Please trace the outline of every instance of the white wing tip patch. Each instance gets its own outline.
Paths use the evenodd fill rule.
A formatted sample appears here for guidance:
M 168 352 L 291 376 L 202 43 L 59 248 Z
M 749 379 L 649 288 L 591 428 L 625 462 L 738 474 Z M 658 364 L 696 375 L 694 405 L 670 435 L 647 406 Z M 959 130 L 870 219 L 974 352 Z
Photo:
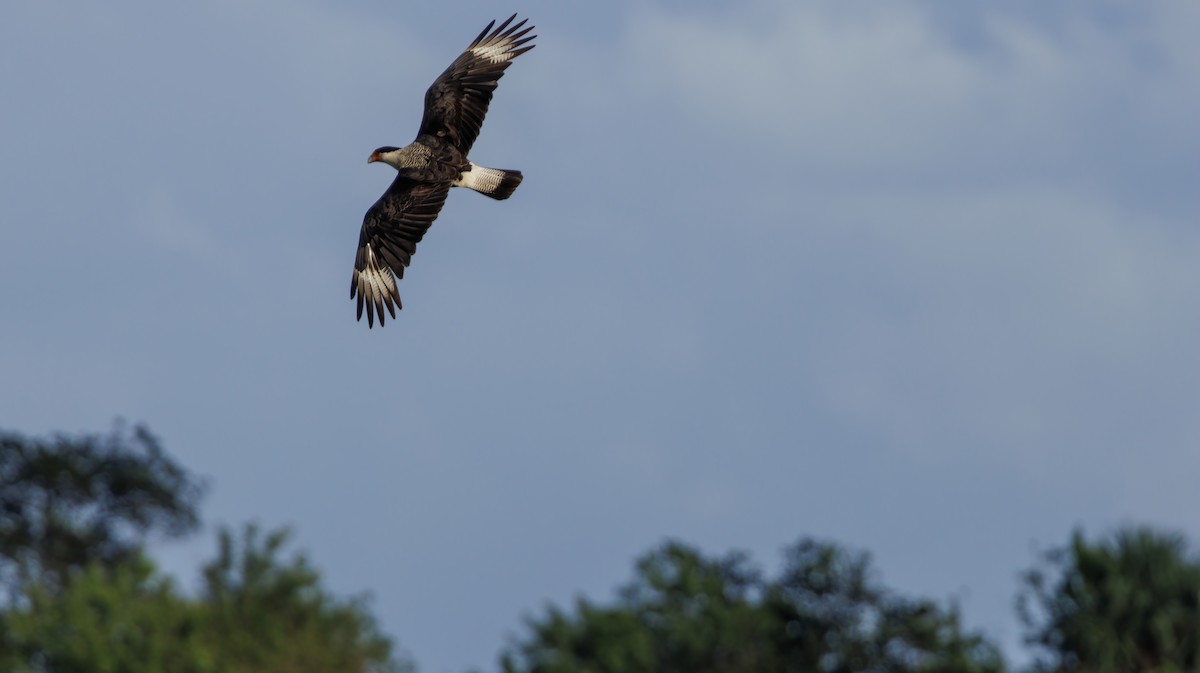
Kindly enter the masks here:
M 378 262 L 373 248 L 368 244 L 366 248 L 366 267 L 358 272 L 360 287 L 364 288 L 369 297 L 389 297 L 397 291 L 396 279 L 391 270 L 381 267 Z
M 377 314 L 381 328 L 385 322 L 385 309 L 394 319 L 396 310 L 400 308 L 400 302 L 395 275 L 391 269 L 379 265 L 377 257 L 369 243 L 362 248 L 362 256 L 363 268 L 355 270 L 352 296 L 357 294 L 358 304 L 358 317 L 360 321 L 365 307 L 369 324 L 372 328 Z
M 487 60 L 494 64 L 512 60 L 513 56 L 510 50 L 512 40 L 507 39 L 496 43 L 473 47 L 470 51 L 478 58 Z
M 386 298 L 390 297 L 397 289 L 394 276 L 390 271 L 376 268 L 368 268 L 358 272 L 359 280 L 359 286 L 369 298 L 375 297 Z

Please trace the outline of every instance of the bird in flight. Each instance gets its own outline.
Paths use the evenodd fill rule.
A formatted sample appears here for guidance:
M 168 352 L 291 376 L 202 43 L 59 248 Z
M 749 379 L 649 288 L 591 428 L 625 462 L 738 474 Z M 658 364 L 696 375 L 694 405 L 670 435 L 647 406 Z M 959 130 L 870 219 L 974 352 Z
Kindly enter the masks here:
M 370 155 L 368 163 L 379 161 L 391 165 L 399 172 L 387 190 L 366 213 L 360 233 L 350 296 L 357 299 L 357 318 L 361 321 L 365 306 L 369 327 L 373 327 L 376 314 L 383 326 L 385 306 L 393 320 L 401 304 L 396 282 L 409 264 L 416 247 L 440 211 L 451 187 L 466 187 L 497 200 L 508 199 L 523 179 L 521 171 L 482 167 L 468 160 L 468 154 L 478 135 L 499 79 L 515 58 L 533 48 L 533 26 L 523 27 L 527 19 L 514 24 L 515 14 L 493 30 L 493 20 L 435 81 L 426 92 L 423 117 L 415 140 L 404 148 L 382 146 Z

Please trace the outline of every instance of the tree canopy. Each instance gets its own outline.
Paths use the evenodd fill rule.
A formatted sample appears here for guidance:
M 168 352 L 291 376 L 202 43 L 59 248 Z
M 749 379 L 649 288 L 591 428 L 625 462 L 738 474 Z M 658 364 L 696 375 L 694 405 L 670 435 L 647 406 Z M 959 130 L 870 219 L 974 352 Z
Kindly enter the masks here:
M 288 552 L 290 532 L 249 526 L 218 530 L 216 555 L 202 567 L 200 588 L 188 593 L 157 568 L 147 549 L 147 542 L 197 531 L 203 483 L 167 456 L 146 428 L 118 426 L 110 434 L 34 439 L 0 432 L 0 672 L 23 673 L 399 673 L 415 668 L 378 626 L 365 596 L 339 598 L 324 588 L 318 571 L 303 553 Z M 1006 670 L 999 648 L 983 634 L 963 627 L 956 605 L 900 595 L 882 584 L 867 553 L 803 537 L 786 550 L 781 571 L 768 577 L 742 552 L 711 556 L 688 544 L 670 540 L 636 560 L 633 576 L 609 603 L 580 597 L 570 607 L 548 606 L 502 651 L 498 667 L 505 673 L 995 673 Z M 1091 542 L 1076 530 L 1067 545 L 1047 552 L 1022 578 L 1017 607 L 1036 657 L 1025 669 L 1029 673 L 1180 673 L 1200 670 L 1200 562 L 1180 535 L 1132 526 Z
M 406 659 L 392 654 L 392 641 L 380 631 L 363 597 L 339 599 L 323 588 L 319 574 L 303 554 L 283 554 L 290 534 L 282 529 L 262 534 L 256 526 L 246 526 L 240 535 L 221 529 L 216 557 L 203 567 L 203 586 L 195 596 L 186 594 L 157 569 L 144 548 L 151 535 L 178 536 L 198 528 L 197 504 L 202 493 L 199 481 L 165 455 L 151 434 L 140 426 L 130 433 L 119 427 L 110 436 L 33 440 L 9 433 L 0 437 L 0 580 L 8 599 L 0 604 L 0 670 L 13 673 L 395 673 L 411 668 Z
M 63 586 L 51 591 L 40 585 L 26 585 L 20 606 L 8 609 L 0 623 L 0 670 L 22 673 L 317 673 L 332 671 L 355 673 L 398 673 L 410 669 L 407 663 L 392 656 L 392 642 L 379 631 L 362 598 L 338 599 L 327 592 L 303 555 L 280 558 L 288 536 L 285 530 L 261 536 L 255 526 L 247 526 L 238 542 L 230 531 L 221 531 L 219 556 L 205 566 L 203 588 L 198 596 L 185 596 L 144 557 L 130 558 L 110 567 L 95 563 L 73 574 Z
M 936 672 L 983 673 L 1004 670 L 998 649 L 980 635 L 962 629 L 955 608 L 898 596 L 883 588 L 874 576 L 868 556 L 833 544 L 804 539 L 788 550 L 786 566 L 778 578 L 767 579 L 740 553 L 710 559 L 694 548 L 677 542 L 668 543 L 638 560 L 634 579 L 620 590 L 616 603 L 605 606 L 580 598 L 570 612 L 551 606 L 543 616 L 528 620 L 528 634 L 501 657 L 504 673 L 768 672 L 805 673 Z
M 373 673 L 397 673 L 406 667 L 391 658 L 392 642 L 380 632 L 363 596 L 344 600 L 334 597 L 321 587 L 320 575 L 313 569 L 304 555 L 298 554 L 285 561 L 281 556 L 290 534 L 282 529 L 262 535 L 255 525 L 246 526 L 239 540 L 228 530 L 220 531 L 218 556 L 203 568 L 204 583 L 199 602 L 203 607 L 207 639 L 223 672 L 287 671 L 293 673 L 319 673 L 325 671 Z
M 155 437 L 141 425 L 131 431 L 119 424 L 108 436 L 90 435 L 76 438 L 61 436 L 48 440 L 27 438 L 13 433 L 0 433 L 0 580 L 12 585 L 32 579 L 45 584 L 61 581 L 66 574 L 90 563 L 113 564 L 136 555 L 151 533 L 173 538 L 193 531 L 199 526 L 198 503 L 203 491 L 201 482 L 167 456 Z
M 1036 671 L 1076 671 L 1092 673 L 1200 671 L 1200 561 L 1188 554 L 1183 537 L 1143 527 L 1122 529 L 1111 537 L 1091 543 L 1077 530 L 1067 546 L 1048 551 L 1040 565 L 1024 574 L 1024 588 L 1019 600 L 1019 611 L 1027 629 L 1027 641 L 1039 649 Z

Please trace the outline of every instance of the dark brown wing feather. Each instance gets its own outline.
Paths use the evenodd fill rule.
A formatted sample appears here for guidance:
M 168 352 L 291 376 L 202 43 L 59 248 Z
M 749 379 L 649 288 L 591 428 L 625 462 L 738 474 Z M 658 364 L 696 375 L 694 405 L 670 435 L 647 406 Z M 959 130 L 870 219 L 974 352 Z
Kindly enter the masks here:
M 442 208 L 450 188 L 450 183 L 431 183 L 417 182 L 398 175 L 385 193 L 366 213 L 360 234 L 351 289 L 351 298 L 357 297 L 357 316 L 360 321 L 365 307 L 371 328 L 377 313 L 381 326 L 385 323 L 384 307 L 393 318 L 401 305 L 396 280 L 403 277 L 405 267 L 409 265 L 416 248 Z
M 537 36 L 526 34 L 533 30 L 533 26 L 522 29 L 527 20 L 523 20 L 510 27 L 516 13 L 492 31 L 494 21 L 490 23 L 471 44 L 435 81 L 426 92 L 425 109 L 419 133 L 443 138 L 460 149 L 465 155 L 476 140 L 498 81 L 514 58 L 531 49 L 534 45 L 523 46 Z

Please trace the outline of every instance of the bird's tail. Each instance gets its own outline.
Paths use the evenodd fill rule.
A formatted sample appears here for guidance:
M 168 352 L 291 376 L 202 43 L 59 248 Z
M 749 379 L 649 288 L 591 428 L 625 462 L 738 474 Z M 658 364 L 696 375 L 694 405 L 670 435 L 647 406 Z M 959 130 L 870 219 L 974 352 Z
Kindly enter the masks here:
M 470 169 L 462 174 L 460 178 L 454 182 L 453 186 L 464 187 L 474 190 L 491 198 L 499 200 L 508 199 L 523 180 L 523 176 L 520 171 L 489 168 L 472 164 Z

